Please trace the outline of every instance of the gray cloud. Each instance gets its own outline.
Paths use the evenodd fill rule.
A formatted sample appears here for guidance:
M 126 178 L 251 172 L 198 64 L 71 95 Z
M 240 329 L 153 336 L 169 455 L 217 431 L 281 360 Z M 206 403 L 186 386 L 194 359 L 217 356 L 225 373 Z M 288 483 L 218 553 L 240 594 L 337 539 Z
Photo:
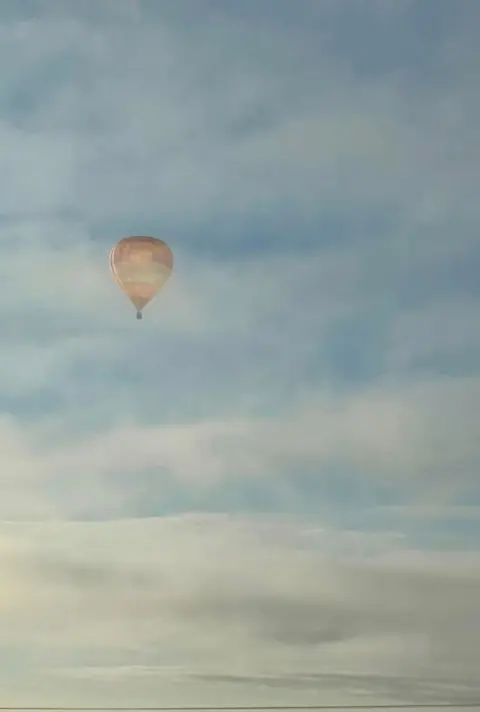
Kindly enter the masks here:
M 138 675 L 161 668 L 161 650 L 171 642 L 176 654 L 191 662 L 175 673 L 192 679 L 278 686 L 282 677 L 284 687 L 320 689 L 321 685 L 353 694 L 362 685 L 365 694 L 379 694 L 394 700 L 464 701 L 474 696 L 479 659 L 478 598 L 480 591 L 477 557 L 428 553 L 385 544 L 384 554 L 359 556 L 352 551 L 345 557 L 333 559 L 320 532 L 313 540 L 306 525 L 241 521 L 220 517 L 103 524 L 57 525 L 42 530 L 29 526 L 3 527 L 4 535 L 22 532 L 23 547 L 6 548 L 1 558 L 3 587 L 0 608 L 1 629 L 12 643 L 26 641 L 36 650 L 59 650 L 65 662 L 57 674 L 77 674 L 70 663 L 87 649 L 101 658 L 91 671 L 91 677 L 114 674 L 115 650 L 123 651 L 116 674 L 121 677 L 124 664 L 140 655 Z
M 381 696 L 402 703 L 408 700 L 418 704 L 465 704 L 477 702 L 476 691 L 471 689 L 469 685 L 464 686 L 456 680 L 417 679 L 413 677 L 398 678 L 394 677 L 369 675 L 336 675 L 317 673 L 319 674 L 289 676 L 287 673 L 277 677 L 273 676 L 250 676 L 252 677 L 229 675 L 192 675 L 191 678 L 216 683 L 232 683 L 238 685 L 251 685 L 270 688 L 294 688 L 307 689 L 324 693 L 333 690 L 341 690 L 347 693 L 353 693 L 362 696 Z

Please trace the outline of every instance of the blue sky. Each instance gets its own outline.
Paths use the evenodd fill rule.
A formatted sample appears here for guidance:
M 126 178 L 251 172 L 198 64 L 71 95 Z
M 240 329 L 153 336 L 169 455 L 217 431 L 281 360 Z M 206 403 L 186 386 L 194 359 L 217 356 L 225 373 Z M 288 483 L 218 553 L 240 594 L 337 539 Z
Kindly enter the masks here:
M 465 700 L 476 692 L 479 650 L 480 399 L 479 100 L 479 8 L 476 1 L 410 0 L 135 0 L 4 2 L 0 4 L 1 275 L 4 286 L 0 364 L 0 575 L 0 680 L 6 704 L 154 704 L 160 692 L 167 704 L 358 701 Z M 108 253 L 113 243 L 126 234 L 152 234 L 167 240 L 175 255 L 175 274 L 140 322 L 108 274 Z

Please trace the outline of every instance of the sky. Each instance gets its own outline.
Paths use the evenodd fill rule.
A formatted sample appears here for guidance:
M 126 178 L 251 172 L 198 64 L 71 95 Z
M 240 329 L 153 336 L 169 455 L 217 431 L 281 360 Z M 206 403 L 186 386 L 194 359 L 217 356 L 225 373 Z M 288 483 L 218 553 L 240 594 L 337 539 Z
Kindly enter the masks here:
M 0 310 L 0 705 L 166 705 L 456 703 L 480 700 L 480 261 L 478 184 L 480 179 L 480 6 L 477 0 L 194 0 L 0 0 L 0 275 L 4 290 Z M 155 235 L 170 244 L 176 260 L 172 277 L 138 322 L 134 310 L 108 273 L 111 245 L 128 234 Z

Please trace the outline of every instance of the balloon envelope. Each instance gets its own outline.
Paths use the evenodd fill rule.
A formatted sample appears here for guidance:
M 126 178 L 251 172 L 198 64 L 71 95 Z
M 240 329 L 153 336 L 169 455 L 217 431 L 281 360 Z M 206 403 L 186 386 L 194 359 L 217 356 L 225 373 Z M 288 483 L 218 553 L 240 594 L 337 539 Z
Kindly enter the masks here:
M 132 236 L 121 239 L 112 249 L 110 253 L 110 267 L 113 277 L 137 310 L 137 317 L 141 319 L 141 311 L 162 288 L 170 276 L 173 268 L 173 255 L 167 244 L 162 240 L 147 236 Z

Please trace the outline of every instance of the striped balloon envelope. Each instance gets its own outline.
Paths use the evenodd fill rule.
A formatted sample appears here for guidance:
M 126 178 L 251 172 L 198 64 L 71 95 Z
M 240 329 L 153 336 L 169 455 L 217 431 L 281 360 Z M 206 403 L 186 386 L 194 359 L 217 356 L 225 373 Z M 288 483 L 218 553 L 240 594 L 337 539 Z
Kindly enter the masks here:
M 173 254 L 168 245 L 162 240 L 147 236 L 131 236 L 120 239 L 112 248 L 110 254 L 110 270 L 117 283 L 132 303 L 137 312 L 137 319 L 142 319 L 142 310 L 155 296 L 162 289 L 172 273 L 173 265 Z

